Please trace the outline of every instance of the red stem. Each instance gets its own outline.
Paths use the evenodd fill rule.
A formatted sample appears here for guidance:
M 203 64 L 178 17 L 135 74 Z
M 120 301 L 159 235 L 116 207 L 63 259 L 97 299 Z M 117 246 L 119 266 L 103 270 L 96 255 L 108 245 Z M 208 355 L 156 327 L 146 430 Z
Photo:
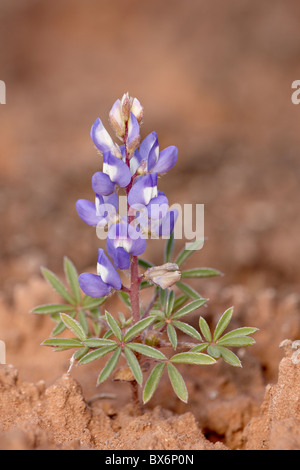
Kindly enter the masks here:
M 131 264 L 130 268 L 131 272 L 131 284 L 129 292 L 131 304 L 133 320 L 133 323 L 139 322 L 140 318 L 139 291 L 140 280 L 139 276 L 138 267 L 138 260 L 137 256 L 131 256 Z M 128 122 L 126 122 L 125 127 L 125 133 L 123 141 L 125 148 L 126 164 L 130 169 L 130 161 L 129 154 L 127 146 L 128 128 Z M 130 207 L 127 199 L 128 221 L 129 225 L 134 219 L 134 215 L 130 215 Z M 128 199 L 128 194 L 132 186 L 134 177 L 132 177 L 130 182 L 126 189 L 126 194 Z

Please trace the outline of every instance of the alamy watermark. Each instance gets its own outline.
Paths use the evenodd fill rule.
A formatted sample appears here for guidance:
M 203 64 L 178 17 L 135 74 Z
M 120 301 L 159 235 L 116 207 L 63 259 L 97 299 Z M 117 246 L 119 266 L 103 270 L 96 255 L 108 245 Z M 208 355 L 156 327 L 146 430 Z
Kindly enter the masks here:
M 101 217 L 101 221 L 97 226 L 97 235 L 99 239 L 104 240 L 108 238 L 115 240 L 120 237 L 116 224 L 132 219 L 130 224 L 132 228 L 130 235 L 131 240 L 138 239 L 141 235 L 146 239 L 169 239 L 170 233 L 174 232 L 174 239 L 184 239 L 188 241 L 197 240 L 203 242 L 197 244 L 197 250 L 201 249 L 204 244 L 204 204 L 174 204 L 170 206 L 167 204 L 154 204 L 147 206 L 140 204 L 131 206 L 128 211 L 126 196 L 120 196 L 119 201 L 118 214 L 115 207 L 110 204 L 105 204 L 97 205 L 97 215 Z M 185 249 L 189 249 L 190 244 L 188 242 Z
M 298 105 L 300 102 L 300 80 L 296 80 L 292 82 L 292 84 L 291 88 L 296 90 L 292 93 L 291 97 L 291 100 L 293 104 Z
M 6 104 L 6 85 L 4 81 L 0 80 L 0 104 Z

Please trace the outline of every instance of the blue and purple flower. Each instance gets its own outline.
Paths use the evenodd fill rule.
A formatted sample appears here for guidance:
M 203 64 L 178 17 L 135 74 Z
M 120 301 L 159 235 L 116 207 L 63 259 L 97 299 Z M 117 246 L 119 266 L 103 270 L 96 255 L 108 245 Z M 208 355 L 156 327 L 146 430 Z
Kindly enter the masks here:
M 78 279 L 81 288 L 83 292 L 91 297 L 100 298 L 109 295 L 112 290 L 115 289 L 120 290 L 122 286 L 121 280 L 119 275 L 115 268 L 109 259 L 106 255 L 103 249 L 99 249 L 98 254 L 97 270 L 97 274 L 87 273 L 81 273 Z
M 109 255 L 114 262 L 115 267 L 118 269 L 128 269 L 130 266 L 130 255 L 137 256 L 143 254 L 146 249 L 146 240 L 142 234 L 138 229 L 125 221 L 111 225 L 107 237 L 107 251 Z

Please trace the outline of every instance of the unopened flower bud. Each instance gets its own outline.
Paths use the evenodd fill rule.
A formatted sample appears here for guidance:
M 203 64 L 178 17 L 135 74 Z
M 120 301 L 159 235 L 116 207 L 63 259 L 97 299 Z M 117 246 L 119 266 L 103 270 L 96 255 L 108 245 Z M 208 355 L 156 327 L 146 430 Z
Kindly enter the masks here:
M 174 263 L 166 263 L 166 264 L 159 266 L 149 268 L 144 274 L 145 279 L 151 281 L 156 285 L 164 289 L 169 288 L 175 284 L 180 280 L 181 276 L 178 265 Z
M 123 118 L 121 101 L 118 99 L 114 104 L 109 114 L 109 117 L 111 125 L 114 130 L 119 137 L 122 138 L 125 134 L 125 122 Z
M 142 106 L 141 105 L 141 104 L 137 98 L 134 98 L 132 102 L 131 109 L 131 111 L 135 116 L 138 122 L 141 123 L 141 122 L 143 118 L 144 111 Z
M 140 138 L 140 128 L 137 120 L 134 114 L 131 111 L 130 116 L 130 118 L 128 122 L 128 131 L 127 146 L 128 150 L 131 155 L 132 156 L 134 152 L 137 148 L 139 146 Z
M 131 99 L 128 92 L 124 94 L 121 100 L 121 110 L 123 118 L 126 121 L 128 121 L 130 117 L 131 105 Z

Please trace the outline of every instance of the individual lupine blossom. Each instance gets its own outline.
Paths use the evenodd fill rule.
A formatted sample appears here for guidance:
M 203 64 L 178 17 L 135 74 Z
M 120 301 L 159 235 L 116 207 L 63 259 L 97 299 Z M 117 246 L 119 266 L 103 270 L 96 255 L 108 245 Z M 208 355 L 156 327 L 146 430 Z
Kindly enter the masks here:
M 120 223 L 112 225 L 108 231 L 107 240 L 107 251 L 110 257 L 114 260 L 114 264 L 117 269 L 128 269 L 130 266 L 130 255 L 137 256 L 143 254 L 146 249 L 146 240 L 137 229 L 126 221 L 122 220 Z
M 106 296 L 110 294 L 113 289 L 120 290 L 122 286 L 121 280 L 119 275 L 117 271 L 109 259 L 106 255 L 103 249 L 99 249 L 98 251 L 97 274 L 89 273 L 81 273 L 78 279 L 81 289 L 89 296 L 98 298 Z
M 140 103 L 136 98 L 131 98 L 127 92 L 121 99 L 115 102 L 109 114 L 110 122 L 118 138 L 122 141 L 121 145 L 115 143 L 99 118 L 93 123 L 90 134 L 93 142 L 103 159 L 102 171 L 97 171 L 92 178 L 92 187 L 95 194 L 95 203 L 82 199 L 76 202 L 77 211 L 82 220 L 89 225 L 102 227 L 108 225 L 107 244 L 107 252 L 114 264 L 114 269 L 126 270 L 130 267 L 131 257 L 143 254 L 146 249 L 146 239 L 150 233 L 156 237 L 163 236 L 168 237 L 172 233 L 178 214 L 176 210 L 169 210 L 168 198 L 157 188 L 158 176 L 167 173 L 175 164 L 178 157 L 178 151 L 176 147 L 172 146 L 160 151 L 157 134 L 153 131 L 140 144 L 140 127 L 143 117 L 143 109 Z M 109 292 L 113 289 L 121 289 L 121 285 L 118 281 L 111 285 L 103 273 L 114 273 L 112 264 L 104 272 L 98 259 L 98 265 L 97 276 L 85 272 L 80 278 L 82 290 L 89 295 L 99 297 L 100 292 Z M 128 217 L 122 218 L 118 215 L 118 193 L 121 187 L 125 192 L 128 198 Z M 101 259 L 105 259 L 101 251 Z
M 131 164 L 134 167 L 138 174 L 144 174 L 151 173 L 164 174 L 173 168 L 177 161 L 178 157 L 178 149 L 174 146 L 170 146 L 160 152 L 159 147 L 157 132 L 152 132 L 143 140 L 139 148 L 134 155 Z
M 87 224 L 93 226 L 100 226 L 104 227 L 117 219 L 117 215 L 119 200 L 117 193 L 114 192 L 108 196 L 103 196 L 96 194 L 95 199 L 95 203 L 85 199 L 81 199 L 76 202 L 76 208 L 79 215 L 82 220 Z

